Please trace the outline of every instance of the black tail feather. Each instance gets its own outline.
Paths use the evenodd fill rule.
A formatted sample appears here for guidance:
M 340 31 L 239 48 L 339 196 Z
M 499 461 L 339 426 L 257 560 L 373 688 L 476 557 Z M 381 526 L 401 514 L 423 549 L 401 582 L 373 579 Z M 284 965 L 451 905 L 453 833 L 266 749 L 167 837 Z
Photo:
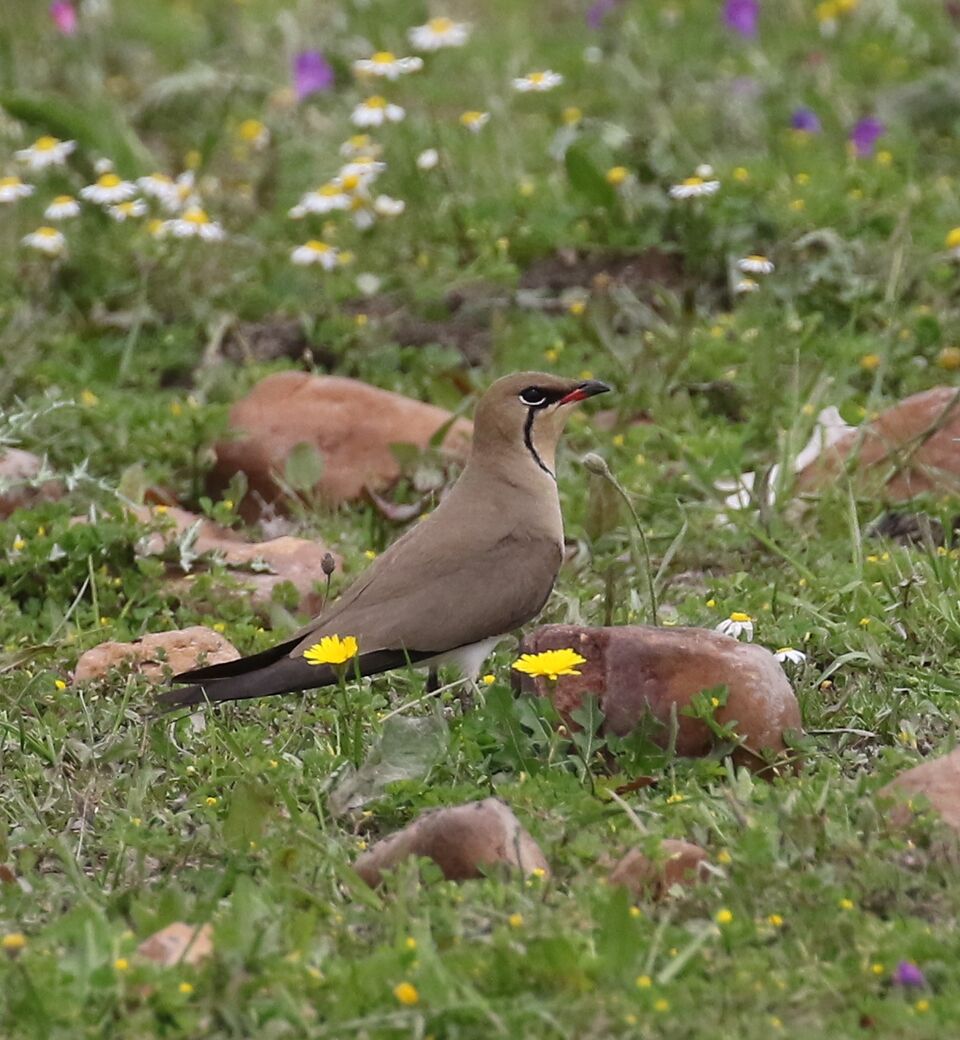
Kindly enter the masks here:
M 221 679 L 245 674 L 272 664 L 285 657 L 303 638 L 297 637 L 261 652 L 231 661 L 197 668 L 173 676 L 172 682 L 194 683 L 203 680 Z
M 202 669 L 175 677 L 175 681 L 187 677 L 197 677 L 203 680 L 192 685 L 166 691 L 157 698 L 156 707 L 159 714 L 179 709 L 199 706 L 204 704 L 271 696 L 334 685 L 339 681 L 339 671 L 328 665 L 313 666 L 302 657 L 285 657 L 263 666 L 246 669 L 227 676 L 221 673 L 207 681 L 197 675 Z M 435 651 L 414 652 L 382 650 L 361 655 L 356 661 L 348 664 L 347 679 L 354 677 L 358 673 L 362 677 L 420 662 L 437 655 Z M 227 663 L 236 666 L 270 655 L 270 650 L 262 654 Z M 217 670 L 223 666 L 211 666 Z

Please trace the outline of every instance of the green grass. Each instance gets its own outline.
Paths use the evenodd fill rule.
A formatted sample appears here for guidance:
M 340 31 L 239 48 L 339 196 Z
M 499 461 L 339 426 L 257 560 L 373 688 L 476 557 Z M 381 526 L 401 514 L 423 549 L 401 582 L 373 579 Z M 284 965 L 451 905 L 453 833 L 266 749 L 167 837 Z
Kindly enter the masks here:
M 475 32 L 466 49 L 427 55 L 425 71 L 384 89 L 409 115 L 376 135 L 389 167 L 375 187 L 406 202 L 406 213 L 362 233 L 340 214 L 304 227 L 285 215 L 303 192 L 336 174 L 358 90 L 348 65 L 380 46 L 406 54 L 405 29 L 428 16 L 425 5 L 146 1 L 92 6 L 72 40 L 54 34 L 44 6 L 0 14 L 0 148 L 5 160 L 45 131 L 80 142 L 67 171 L 33 177 L 36 195 L 4 209 L 0 233 L 0 438 L 46 455 L 53 471 L 75 477 L 64 500 L 17 513 L 0 526 L 0 855 L 24 885 L 0 883 L 0 934 L 24 932 L 24 951 L 0 960 L 0 1035 L 6 1037 L 686 1037 L 947 1037 L 960 1017 L 957 855 L 931 821 L 891 832 L 872 794 L 900 770 L 953 747 L 959 677 L 960 565 L 955 552 L 884 545 L 863 533 L 885 507 L 841 483 L 801 507 L 787 495 L 759 518 L 747 511 L 721 526 L 715 481 L 791 458 L 829 403 L 854 424 L 908 394 L 956 379 L 942 351 L 960 343 L 957 270 L 943 243 L 960 218 L 956 29 L 940 3 L 864 0 L 824 36 L 809 2 L 765 3 L 758 43 L 726 32 L 716 2 L 622 5 L 599 33 L 584 29 L 582 6 L 501 0 L 467 11 Z M 670 623 L 711 627 L 736 609 L 755 617 L 759 644 L 803 648 L 808 663 L 792 676 L 809 734 L 797 774 L 760 782 L 723 759 L 676 760 L 638 739 L 612 748 L 608 764 L 556 732 L 546 707 L 512 697 L 509 643 L 489 663 L 496 680 L 470 715 L 424 701 L 403 716 L 431 721 L 443 751 L 348 815 L 333 816 L 329 797 L 380 742 L 389 710 L 422 694 L 421 678 L 400 674 L 340 695 L 293 697 L 206 713 L 203 727 L 147 719 L 154 691 L 135 675 L 61 689 L 80 652 L 103 640 L 215 620 L 244 653 L 270 645 L 298 623 L 280 603 L 260 615 L 206 578 L 172 595 L 159 562 L 137 559 L 138 528 L 123 515 L 119 493 L 154 483 L 199 509 L 208 454 L 232 400 L 286 362 L 198 367 L 219 321 L 296 317 L 336 371 L 455 409 L 500 373 L 533 366 L 615 383 L 615 427 L 603 433 L 587 413 L 570 427 L 559 479 L 568 535 L 579 547 L 542 619 L 621 624 L 649 619 L 647 575 L 632 564 L 630 524 L 577 460 L 599 451 L 632 497 L 658 568 L 660 615 Z M 408 863 L 373 893 L 350 870 L 358 851 L 426 808 L 500 795 L 544 847 L 553 877 L 446 883 L 429 864 Z M 119 224 L 91 209 L 66 228 L 70 256 L 53 266 L 19 245 L 56 192 L 77 193 L 105 154 L 125 177 L 194 164 L 205 207 L 230 233 L 221 245 L 152 239 L 141 222 Z M 653 245 L 681 258 L 673 283 L 594 293 L 583 313 L 511 303 L 523 271 L 558 248 L 640 252 Z M 449 346 L 401 347 L 355 288 L 358 273 L 371 273 L 416 316 L 444 320 L 450 289 L 477 288 L 492 309 L 493 353 L 473 370 Z M 631 905 L 603 879 L 625 849 L 678 836 L 706 846 L 716 869 L 706 882 L 665 902 Z M 335 545 L 351 575 L 396 534 L 365 505 L 297 513 L 296 533 Z M 213 923 L 216 954 L 197 968 L 157 968 L 132 955 L 142 939 L 174 920 Z M 338 90 L 298 106 L 289 95 L 289 55 L 321 44 L 338 72 Z M 291 266 L 290 250 L 320 235 L 355 259 L 331 274 Z M 721 192 L 693 206 L 668 200 L 666 190 L 704 161 L 714 165 Z M 734 259 L 759 250 L 778 264 L 755 295 L 732 297 Z M 868 111 L 887 124 L 875 157 L 852 158 L 845 134 Z M 567 78 L 552 94 L 514 95 L 509 78 L 549 66 Z M 899 960 L 922 966 L 930 988 L 905 994 L 890 983 Z M 824 132 L 811 138 L 790 133 L 790 111 L 803 103 L 819 112 Z M 658 782 L 626 797 L 645 833 L 607 792 L 639 773 Z M 236 127 L 260 118 L 272 136 L 263 153 L 242 149 Z M 932 495 L 912 506 L 951 524 L 957 502 Z M 490 123 L 474 137 L 457 123 L 464 109 L 490 110 Z M 426 147 L 440 148 L 442 168 L 421 174 L 413 160 Z M 416 987 L 418 1003 L 403 1006 L 392 991 L 404 980 Z M 632 174 L 618 193 L 603 178 L 615 164 Z M 563 129 L 567 106 L 583 111 L 575 132 Z M 70 524 L 95 507 L 96 525 Z

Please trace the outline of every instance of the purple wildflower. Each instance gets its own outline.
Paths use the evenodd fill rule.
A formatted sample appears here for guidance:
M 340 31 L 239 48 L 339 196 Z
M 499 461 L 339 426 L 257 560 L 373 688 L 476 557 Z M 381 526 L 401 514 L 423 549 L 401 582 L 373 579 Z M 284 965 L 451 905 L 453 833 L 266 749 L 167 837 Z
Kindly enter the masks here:
M 814 134 L 821 132 L 821 125 L 819 117 L 811 108 L 801 107 L 794 110 L 791 116 L 791 126 L 794 130 L 806 133 Z
M 726 0 L 723 15 L 725 25 L 731 30 L 746 38 L 754 38 L 757 34 L 759 13 L 760 9 L 759 0 Z
M 858 157 L 863 158 L 872 155 L 878 139 L 885 133 L 885 125 L 875 117 L 868 116 L 859 120 L 850 132 L 850 141 Z
M 78 31 L 78 19 L 77 12 L 71 0 L 54 0 L 49 7 L 49 14 L 57 28 L 63 35 L 72 36 Z
M 892 975 L 892 980 L 894 984 L 902 986 L 906 988 L 922 988 L 926 987 L 926 979 L 921 969 L 914 963 L 907 961 L 900 961 Z
M 294 59 L 293 68 L 294 84 L 298 99 L 301 101 L 313 94 L 330 90 L 334 84 L 334 69 L 320 51 L 305 51 L 297 54 Z
M 613 12 L 619 5 L 622 0 L 594 0 L 587 12 L 585 18 L 588 28 L 595 30 L 599 30 L 607 16 Z

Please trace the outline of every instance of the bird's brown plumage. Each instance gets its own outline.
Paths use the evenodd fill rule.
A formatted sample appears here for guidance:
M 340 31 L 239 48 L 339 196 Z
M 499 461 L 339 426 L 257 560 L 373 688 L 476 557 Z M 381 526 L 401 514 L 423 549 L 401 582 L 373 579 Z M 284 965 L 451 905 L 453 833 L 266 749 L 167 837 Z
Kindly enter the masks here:
M 546 373 L 518 373 L 496 381 L 477 404 L 472 453 L 459 480 L 433 513 L 410 529 L 369 566 L 336 602 L 289 640 L 259 655 L 178 675 L 174 681 L 195 684 L 162 694 L 159 705 L 166 708 L 309 689 L 337 681 L 333 668 L 309 665 L 302 655 L 325 634 L 358 638 L 360 674 L 370 674 L 409 663 L 415 664 L 505 634 L 535 617 L 549 596 L 562 559 L 563 527 L 553 470 L 555 449 L 571 403 L 608 388 L 598 383 L 566 380 Z M 532 407 L 519 396 L 528 388 L 537 388 L 545 402 Z

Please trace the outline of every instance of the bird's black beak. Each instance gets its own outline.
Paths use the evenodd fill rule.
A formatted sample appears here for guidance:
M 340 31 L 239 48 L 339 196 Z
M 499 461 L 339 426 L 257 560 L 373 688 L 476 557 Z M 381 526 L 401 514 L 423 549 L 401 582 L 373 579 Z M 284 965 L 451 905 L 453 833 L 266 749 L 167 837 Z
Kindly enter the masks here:
M 581 401 L 600 394 L 611 391 L 612 388 L 603 382 L 595 380 L 589 380 L 578 385 L 575 389 L 564 396 L 557 404 L 562 405 Z

